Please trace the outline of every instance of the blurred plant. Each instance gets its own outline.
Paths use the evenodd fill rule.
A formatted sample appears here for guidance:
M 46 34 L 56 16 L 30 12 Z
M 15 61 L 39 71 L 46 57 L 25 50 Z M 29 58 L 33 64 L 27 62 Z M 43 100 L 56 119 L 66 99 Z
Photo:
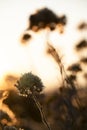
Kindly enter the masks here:
M 81 40 L 76 46 L 75 48 L 78 52 L 79 51 L 83 49 L 87 48 L 87 40 L 85 39 Z
M 4 130 L 17 130 L 19 129 L 14 126 L 4 126 Z
M 51 130 L 51 129 L 48 123 L 47 122 L 47 121 L 44 114 L 43 108 L 37 99 L 36 95 L 38 92 L 38 94 L 42 91 L 44 86 L 43 85 L 43 84 L 38 76 L 34 75 L 30 72 L 31 73 L 26 73 L 22 75 L 15 85 L 18 89 L 19 90 L 19 94 L 21 94 L 23 96 L 27 96 L 31 95 L 34 101 L 40 112 L 42 119 L 43 124 L 49 129 L 47 130 Z
M 85 22 L 83 22 L 79 24 L 78 28 L 80 31 L 85 30 L 87 29 L 87 23 Z
M 39 10 L 35 13 L 31 15 L 30 14 L 29 21 L 29 26 L 27 30 L 32 29 L 30 30 L 37 31 L 41 29 L 45 29 L 47 27 L 52 31 L 57 27 L 55 26 L 60 25 L 65 26 L 67 22 L 67 19 L 65 15 L 61 16 L 62 17 L 57 16 L 54 12 L 47 8 L 43 8 Z

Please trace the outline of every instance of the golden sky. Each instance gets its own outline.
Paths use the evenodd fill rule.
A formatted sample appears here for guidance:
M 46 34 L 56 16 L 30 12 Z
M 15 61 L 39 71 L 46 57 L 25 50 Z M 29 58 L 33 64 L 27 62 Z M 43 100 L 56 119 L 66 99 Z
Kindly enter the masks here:
M 42 8 L 43 7 L 47 7 L 53 10 L 56 14 L 60 15 L 64 14 L 67 16 L 68 20 L 67 26 L 66 26 L 64 34 L 60 36 L 57 31 L 50 33 L 50 40 L 57 49 L 61 50 L 61 55 L 66 55 L 66 56 L 64 60 L 64 63 L 66 60 L 67 64 L 76 59 L 73 56 L 73 52 L 71 51 L 73 46 L 74 41 L 78 42 L 79 38 L 87 36 L 87 32 L 85 33 L 81 33 L 76 30 L 79 21 L 79 23 L 82 21 L 87 21 L 87 15 L 86 17 L 87 7 L 87 0 L 38 0 L 0 0 L 0 79 L 2 80 L 4 75 L 9 73 L 20 74 L 21 74 L 28 71 L 32 71 L 31 67 L 34 63 L 37 70 L 38 71 L 34 70 L 37 72 L 43 77 L 44 76 L 44 82 L 45 82 L 49 81 L 49 77 L 46 81 L 45 76 L 46 75 L 48 75 L 43 71 L 48 68 L 43 67 L 47 65 L 49 69 L 48 73 L 49 74 L 51 69 L 52 73 L 50 77 L 51 80 L 53 80 L 53 76 L 52 75 L 56 75 L 57 72 L 52 69 L 52 66 L 49 68 L 49 63 L 51 66 L 50 60 L 45 59 L 45 55 L 44 57 L 42 53 L 41 55 L 40 45 L 38 49 L 36 46 L 41 42 L 44 43 L 46 39 L 45 40 L 45 36 L 42 32 L 37 34 L 33 33 L 32 34 L 34 38 L 31 42 L 33 43 L 31 47 L 31 51 L 29 45 L 25 47 L 20 44 L 20 39 L 26 28 L 28 23 L 28 19 L 29 15 L 36 11 L 36 9 Z M 35 55 L 31 57 L 30 52 L 34 52 Z M 40 59 L 42 66 L 38 63 L 38 59 Z M 42 61 L 41 57 L 42 55 L 43 59 Z M 35 52 L 39 51 L 36 54 Z M 43 36 L 43 40 L 42 42 L 42 38 Z M 65 43 L 67 43 L 67 47 L 66 45 Z M 30 62 L 33 61 L 32 63 Z

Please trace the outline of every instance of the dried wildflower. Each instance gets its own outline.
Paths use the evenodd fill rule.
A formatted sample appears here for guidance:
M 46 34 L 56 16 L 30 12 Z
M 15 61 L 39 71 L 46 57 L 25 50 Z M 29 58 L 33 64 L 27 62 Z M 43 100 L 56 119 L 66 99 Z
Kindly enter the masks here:
M 26 33 L 22 36 L 21 41 L 21 43 L 25 44 L 25 43 L 31 39 L 32 37 L 30 34 Z
M 31 37 L 31 35 L 29 34 L 24 34 L 23 36 L 23 40 L 29 40 Z
M 82 67 L 81 69 L 80 64 L 76 63 L 77 64 L 72 64 L 72 65 L 68 67 L 68 71 L 77 72 L 82 71 Z
M 77 80 L 76 79 L 76 75 L 72 75 L 72 73 L 69 77 L 68 75 L 68 80 L 73 81 Z
M 87 57 L 83 57 L 80 61 L 85 64 L 87 64 Z
M 29 17 L 30 25 L 28 29 L 33 29 L 33 27 L 37 27 L 38 28 L 37 31 L 39 29 L 46 28 L 44 27 L 48 27 L 51 29 L 49 30 L 54 30 L 55 29 L 57 24 L 60 24 L 65 25 L 66 23 L 66 16 L 64 15 L 61 17 L 57 16 L 54 12 L 47 8 L 44 8 L 39 10 L 38 9 L 37 13 L 33 14 Z M 36 28 L 35 30 L 33 31 L 36 31 Z
M 76 46 L 76 50 L 80 50 L 86 47 L 87 47 L 87 42 L 84 38 L 83 40 L 79 42 Z
M 38 93 L 42 91 L 43 87 L 43 85 L 39 77 L 35 75 L 34 75 L 30 72 L 31 73 L 26 73 L 23 75 L 22 76 L 17 82 L 18 83 L 14 85 L 19 89 L 20 94 L 27 96 L 31 93 L 32 97 L 34 101 L 37 106 L 38 110 L 39 109 L 42 119 L 42 121 L 46 127 L 50 130 L 51 130 L 49 125 L 46 120 L 42 107 L 37 99 L 36 94 L 35 96 L 35 92 L 39 92 Z
M 21 78 L 16 82 L 18 83 L 14 85 L 18 88 L 18 89 L 20 93 L 20 94 L 29 95 L 31 93 L 37 92 L 41 92 L 43 88 L 43 85 L 39 77 L 35 75 L 34 75 L 30 72 L 31 73 L 26 73 L 21 76 Z
M 82 22 L 78 27 L 79 30 L 82 30 L 87 29 L 87 23 L 86 22 Z

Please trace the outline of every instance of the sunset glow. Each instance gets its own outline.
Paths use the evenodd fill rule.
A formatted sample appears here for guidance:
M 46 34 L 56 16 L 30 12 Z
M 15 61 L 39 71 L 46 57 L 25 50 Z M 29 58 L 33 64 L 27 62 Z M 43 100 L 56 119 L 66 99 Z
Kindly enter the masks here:
M 65 130 L 63 129 L 71 130 L 87 130 L 87 114 L 85 114 L 87 111 L 87 13 L 87 0 L 24 0 L 0 0 L 0 130 L 48 130 Z
M 77 24 L 84 20 L 86 21 L 87 17 L 84 15 L 86 11 L 86 1 L 84 0 L 85 1 L 78 0 L 78 2 L 74 2 L 72 5 L 72 0 L 71 1 L 67 0 L 63 5 L 62 2 L 56 1 L 57 4 L 58 2 L 58 8 L 55 3 L 51 1 L 50 2 L 46 1 L 41 1 L 41 3 L 37 0 L 33 2 L 31 1 L 22 1 L 22 2 L 21 6 L 19 6 L 21 2 L 20 0 L 13 3 L 12 2 L 11 0 L 7 1 L 3 0 L 0 5 L 0 13 L 1 17 L 0 26 L 0 60 L 1 58 L 0 67 L 0 82 L 4 81 L 4 77 L 7 75 L 15 75 L 19 76 L 24 73 L 28 71 L 31 71 L 39 75 L 43 80 L 46 86 L 53 85 L 50 81 L 54 81 L 54 80 L 56 76 L 55 85 L 60 81 L 60 74 L 59 70 L 57 73 L 56 69 L 57 65 L 51 58 L 52 57 L 48 57 L 45 53 L 47 46 L 45 42 L 46 42 L 46 30 L 37 32 L 39 33 L 31 32 L 33 31 L 27 32 L 32 35 L 32 39 L 25 46 L 21 44 L 21 38 L 24 33 L 26 33 L 27 23 L 28 25 L 28 19 L 29 15 L 37 9 L 46 6 L 54 10 L 57 15 L 59 12 L 59 15 L 65 14 L 67 16 L 68 20 L 66 27 L 64 29 L 64 33 L 60 34 L 57 29 L 54 31 L 49 33 L 49 37 L 48 40 L 56 49 L 59 53 L 62 58 L 62 61 L 65 66 L 65 67 L 71 63 L 77 60 L 78 62 L 78 57 L 75 56 L 77 55 L 73 55 L 74 52 L 72 48 L 74 48 L 74 44 L 72 43 L 75 43 L 79 41 L 79 39 L 84 38 L 87 34 L 87 32 L 83 33 L 81 33 L 77 31 Z M 79 1 L 79 6 L 77 10 L 77 5 Z M 50 76 L 48 76 L 49 74 L 51 72 Z M 73 6 L 71 8 L 70 4 L 71 5 Z

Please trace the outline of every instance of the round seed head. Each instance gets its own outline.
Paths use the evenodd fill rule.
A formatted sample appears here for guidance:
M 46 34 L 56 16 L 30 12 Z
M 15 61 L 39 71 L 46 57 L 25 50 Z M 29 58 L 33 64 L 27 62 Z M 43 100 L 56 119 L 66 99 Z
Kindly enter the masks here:
M 29 95 L 31 93 L 37 92 L 41 92 L 43 88 L 43 83 L 42 83 L 40 78 L 38 76 L 34 75 L 30 72 L 31 73 L 26 73 L 22 75 L 15 85 L 18 89 L 20 93 L 20 94 Z

